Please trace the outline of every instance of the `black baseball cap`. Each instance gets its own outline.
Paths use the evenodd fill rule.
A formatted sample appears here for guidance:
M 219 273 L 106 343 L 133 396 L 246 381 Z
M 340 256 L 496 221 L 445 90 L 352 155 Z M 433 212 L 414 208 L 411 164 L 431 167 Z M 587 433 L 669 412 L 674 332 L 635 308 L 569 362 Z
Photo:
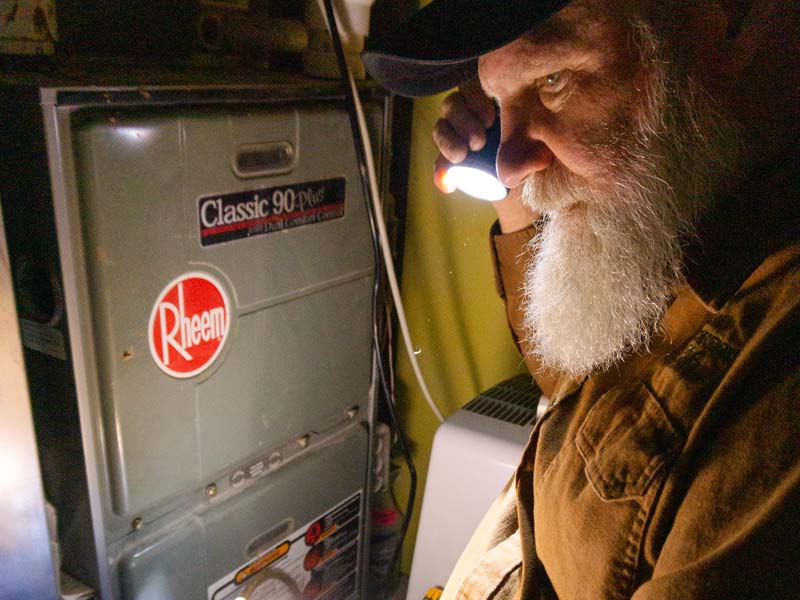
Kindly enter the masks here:
M 505 45 L 548 18 L 568 4 L 571 0 L 434 0 L 396 29 L 385 35 L 367 40 L 362 57 L 367 72 L 385 88 L 405 96 L 422 96 L 436 94 L 463 83 L 476 75 L 478 57 Z

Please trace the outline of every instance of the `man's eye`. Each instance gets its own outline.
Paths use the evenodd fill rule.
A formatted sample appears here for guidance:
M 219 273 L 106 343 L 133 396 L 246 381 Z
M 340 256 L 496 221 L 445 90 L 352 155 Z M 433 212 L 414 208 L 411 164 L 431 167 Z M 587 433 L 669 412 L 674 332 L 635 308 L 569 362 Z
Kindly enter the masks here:
M 562 70 L 560 71 L 554 72 L 542 77 L 538 81 L 538 87 L 546 92 L 557 92 L 564 88 L 570 78 L 570 71 L 566 70 Z
M 546 85 L 551 86 L 556 86 L 559 82 L 561 78 L 562 74 L 561 72 L 556 72 L 548 75 L 544 78 Z
M 574 88 L 571 84 L 571 73 L 568 69 L 552 73 L 540 78 L 538 85 L 538 89 L 540 98 L 545 107 L 552 111 L 560 110 L 568 99 Z

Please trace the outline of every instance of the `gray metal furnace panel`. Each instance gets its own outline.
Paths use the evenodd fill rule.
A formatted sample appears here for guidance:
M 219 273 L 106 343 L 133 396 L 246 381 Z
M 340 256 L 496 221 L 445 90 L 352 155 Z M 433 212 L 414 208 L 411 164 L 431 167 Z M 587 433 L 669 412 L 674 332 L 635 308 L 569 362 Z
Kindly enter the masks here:
M 345 277 L 372 269 L 371 243 L 361 183 L 354 168 L 357 164 L 348 118 L 344 111 L 313 105 L 309 107 L 272 113 L 250 113 L 228 117 L 224 122 L 194 120 L 185 124 L 187 153 L 194 164 L 203 164 L 203 173 L 193 173 L 186 183 L 188 196 L 196 200 L 201 197 L 244 189 L 275 187 L 294 182 L 306 182 L 345 176 L 347 197 L 344 217 L 317 224 L 202 248 L 198 238 L 191 246 L 191 260 L 212 263 L 226 272 L 237 271 L 248 273 L 248 277 L 234 281 L 239 305 L 244 306 L 272 300 L 337 277 Z M 286 140 L 294 144 L 297 160 L 292 172 L 267 178 L 237 179 L 229 166 L 239 147 L 259 145 Z M 196 208 L 190 212 L 186 231 L 198 232 Z M 222 153 L 209 158 L 208 149 L 216 145 Z
M 236 498 L 210 505 L 201 512 L 162 528 L 152 535 L 143 529 L 127 541 L 115 560 L 121 600 L 198 600 L 209 597 L 208 589 L 245 565 L 256 565 L 248 571 L 256 575 L 268 561 L 262 558 L 286 541 L 304 553 L 314 546 L 306 542 L 307 525 L 342 503 L 360 506 L 367 475 L 368 435 L 365 429 L 355 425 L 329 445 L 295 460 L 267 477 L 259 480 Z M 289 564 L 288 556 L 269 564 L 273 571 L 282 570 L 293 577 L 301 588 L 309 583 L 308 565 Z M 350 563 L 337 576 L 356 567 L 356 556 L 363 551 L 363 532 L 353 530 L 358 537 L 345 539 L 336 550 L 343 556 L 348 550 Z M 220 600 L 236 596 L 236 586 L 228 586 L 214 597 Z M 350 521 L 350 526 L 358 529 L 358 517 L 354 514 L 356 522 Z M 278 594 L 264 597 L 286 597 Z
M 262 303 L 329 280 L 372 269 L 372 258 L 366 212 L 348 118 L 344 110 L 317 103 L 306 106 L 263 109 L 256 111 L 210 109 L 152 113 L 128 112 L 89 113 L 78 127 L 78 151 L 82 189 L 87 193 L 83 200 L 90 254 L 104 270 L 95 274 L 98 284 L 124 281 L 127 288 L 138 275 L 169 274 L 169 263 L 190 261 L 214 266 L 232 278 L 239 306 Z M 203 247 L 199 239 L 198 202 L 199 198 L 337 177 L 346 177 L 345 217 L 319 224 Z M 297 155 L 289 172 L 259 177 L 237 178 L 231 165 L 240 148 L 285 141 L 291 143 Z
M 242 316 L 229 354 L 217 372 L 198 386 L 196 394 L 199 451 L 203 477 L 207 478 L 259 447 L 269 448 L 287 439 L 294 439 L 325 422 L 341 417 L 349 407 L 364 404 L 369 383 L 371 329 L 367 321 L 349 315 L 369 315 L 371 311 L 371 279 L 359 279 L 291 302 Z
M 373 262 L 368 223 L 346 114 L 337 104 L 312 102 L 256 108 L 227 107 L 95 110 L 76 114 L 73 120 L 82 227 L 90 292 L 113 512 L 128 519 L 205 485 L 209 476 L 264 449 L 303 433 L 319 422 L 369 397 L 371 312 L 370 297 Z M 158 368 L 148 349 L 148 321 L 161 291 L 178 276 L 188 272 L 203 272 L 217 280 L 230 300 L 230 332 L 220 353 L 208 370 L 188 379 L 174 378 Z M 198 214 L 199 199 L 343 177 L 346 189 L 343 217 L 203 247 Z M 295 157 L 275 174 L 241 178 L 232 167 L 239 149 L 287 142 L 293 146 Z

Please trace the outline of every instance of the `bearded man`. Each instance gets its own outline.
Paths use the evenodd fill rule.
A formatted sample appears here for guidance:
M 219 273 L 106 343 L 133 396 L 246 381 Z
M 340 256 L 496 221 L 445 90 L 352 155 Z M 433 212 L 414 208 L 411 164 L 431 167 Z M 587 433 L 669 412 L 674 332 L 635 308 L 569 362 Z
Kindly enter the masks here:
M 800 7 L 795 0 L 459 0 L 435 0 L 395 33 L 369 43 L 364 58 L 368 71 L 383 85 L 405 95 L 433 94 L 460 85 L 444 102 L 444 115 L 433 132 L 443 161 L 456 163 L 485 144 L 485 131 L 499 116 L 502 132 L 496 168 L 510 195 L 495 204 L 499 218 L 491 233 L 495 263 L 512 330 L 534 376 L 552 403 L 534 430 L 515 477 L 487 515 L 458 564 L 442 597 L 464 599 L 538 598 L 733 599 L 800 598 L 800 344 L 800 211 L 797 140 L 800 133 Z

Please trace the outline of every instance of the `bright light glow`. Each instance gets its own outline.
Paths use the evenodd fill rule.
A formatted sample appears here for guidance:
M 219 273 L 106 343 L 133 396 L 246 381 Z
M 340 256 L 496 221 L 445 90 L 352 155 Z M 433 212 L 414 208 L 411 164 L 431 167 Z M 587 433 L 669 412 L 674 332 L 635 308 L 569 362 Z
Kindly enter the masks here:
M 457 165 L 449 168 L 445 180 L 448 187 L 454 187 L 471 196 L 482 200 L 493 201 L 497 201 L 505 198 L 507 194 L 507 190 L 499 180 L 488 173 L 479 169 Z
M 435 176 L 436 185 L 444 194 L 450 194 L 456 190 L 455 182 L 448 176 L 449 170 L 448 168 L 441 168 L 436 171 Z
M 151 127 L 130 126 L 115 127 L 115 132 L 124 137 L 132 141 L 139 142 L 144 142 L 153 135 L 155 129 Z

